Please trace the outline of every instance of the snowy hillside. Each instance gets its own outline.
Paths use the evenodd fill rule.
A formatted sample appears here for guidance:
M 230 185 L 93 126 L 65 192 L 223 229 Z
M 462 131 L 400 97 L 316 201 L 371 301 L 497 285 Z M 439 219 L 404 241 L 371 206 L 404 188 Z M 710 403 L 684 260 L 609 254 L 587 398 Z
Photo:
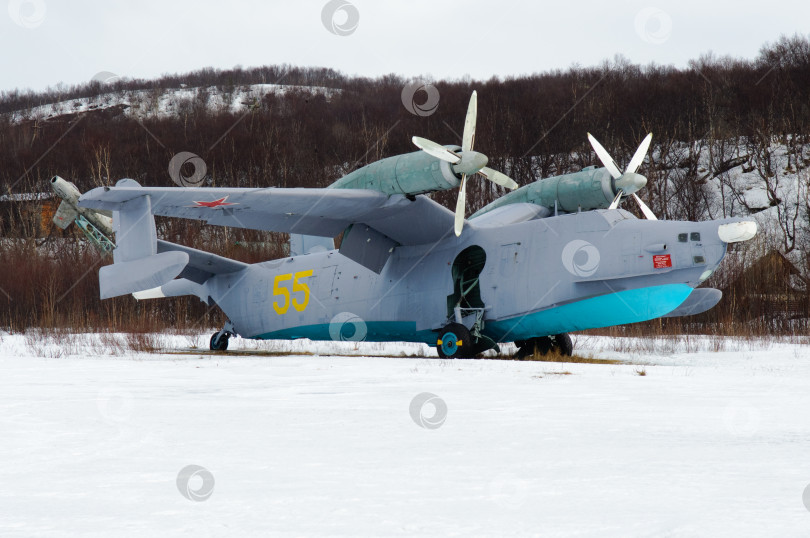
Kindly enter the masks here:
M 117 353 L 110 335 L 66 336 L 60 350 L 53 339 L 2 334 L 0 390 L 0 482 L 0 536 L 139 536 L 156 533 L 165 536 L 617 536 L 807 536 L 810 518 L 802 496 L 810 481 L 810 466 L 807 462 L 810 348 L 798 343 L 687 338 L 646 342 L 579 337 L 579 352 L 628 364 L 572 364 L 484 360 L 286 355 L 268 356 L 240 339 L 232 342 L 249 354 L 212 355 L 189 347 L 203 343 L 204 337 L 160 337 L 161 353 Z M 331 352 L 400 354 L 399 345 L 331 344 Z M 290 349 L 265 343 L 263 352 Z M 435 396 L 419 407 L 424 392 Z
M 647 186 L 639 192 L 639 196 L 648 201 L 658 217 L 676 220 L 705 220 L 732 217 L 752 217 L 759 225 L 758 239 L 740 246 L 747 250 L 755 250 L 760 255 L 768 250 L 791 251 L 788 256 L 801 268 L 810 235 L 810 168 L 810 148 L 789 138 L 756 143 L 746 140 L 699 140 L 691 143 L 677 142 L 653 147 L 640 172 L 648 178 Z M 626 200 L 625 207 L 635 207 L 631 200 Z
M 120 108 L 125 115 L 136 118 L 151 117 L 167 118 L 179 115 L 184 109 L 192 107 L 195 103 L 202 104 L 213 113 L 222 112 L 239 113 L 247 110 L 269 94 L 282 95 L 289 92 L 305 92 L 313 94 L 323 94 L 328 98 L 340 90 L 320 87 L 268 84 L 254 84 L 247 86 L 237 86 L 228 92 L 216 86 L 201 88 L 194 88 L 134 90 L 106 93 L 95 97 L 74 99 L 41 105 L 29 110 L 19 111 L 10 114 L 10 122 L 15 123 L 33 120 L 50 120 L 64 115 L 115 108 Z

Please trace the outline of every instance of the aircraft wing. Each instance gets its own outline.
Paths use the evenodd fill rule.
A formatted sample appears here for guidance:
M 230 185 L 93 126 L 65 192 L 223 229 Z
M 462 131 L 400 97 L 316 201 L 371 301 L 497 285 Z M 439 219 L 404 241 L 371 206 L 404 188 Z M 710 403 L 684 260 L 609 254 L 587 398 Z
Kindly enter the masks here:
M 104 187 L 93 189 L 80 197 L 79 206 L 116 211 L 129 201 L 148 195 L 151 200 L 151 212 L 156 215 L 200 220 L 215 225 L 329 237 L 335 237 L 352 224 L 365 224 L 402 245 L 416 245 L 434 242 L 447 236 L 453 230 L 454 218 L 453 213 L 425 196 L 417 196 L 412 200 L 402 195 L 389 196 L 377 191 L 350 189 L 268 188 L 263 189 L 221 188 L 141 187 L 135 180 L 122 180 L 114 187 Z

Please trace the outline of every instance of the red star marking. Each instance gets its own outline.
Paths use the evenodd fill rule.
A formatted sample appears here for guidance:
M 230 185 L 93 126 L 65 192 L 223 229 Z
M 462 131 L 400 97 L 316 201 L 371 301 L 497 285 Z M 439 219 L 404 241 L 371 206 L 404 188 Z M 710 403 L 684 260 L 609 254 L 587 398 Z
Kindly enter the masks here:
M 194 206 L 190 207 L 201 207 L 214 208 L 222 206 L 237 205 L 239 203 L 232 203 L 226 202 L 228 196 L 212 201 L 194 201 L 194 203 L 198 205 Z

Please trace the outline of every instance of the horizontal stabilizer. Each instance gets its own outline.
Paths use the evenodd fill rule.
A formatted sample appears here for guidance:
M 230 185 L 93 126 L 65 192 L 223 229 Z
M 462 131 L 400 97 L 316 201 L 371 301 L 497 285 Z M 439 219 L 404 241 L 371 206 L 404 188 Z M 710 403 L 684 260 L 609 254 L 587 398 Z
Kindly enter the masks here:
M 205 286 L 196 283 L 186 279 L 180 278 L 171 281 L 161 286 L 138 292 L 132 294 L 135 299 L 140 300 L 191 295 L 195 295 L 206 303 L 208 295 Z
M 188 263 L 189 257 L 187 253 L 175 251 L 156 254 L 135 260 L 115 263 L 101 268 L 99 272 L 100 295 L 101 299 L 109 298 L 147 290 L 161 286 L 169 282 L 181 273 Z

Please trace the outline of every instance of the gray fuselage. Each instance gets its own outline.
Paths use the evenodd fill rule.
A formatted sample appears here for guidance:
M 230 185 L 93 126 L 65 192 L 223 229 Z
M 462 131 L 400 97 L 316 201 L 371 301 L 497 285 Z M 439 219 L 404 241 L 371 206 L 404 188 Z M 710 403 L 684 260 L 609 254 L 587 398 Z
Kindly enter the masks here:
M 452 298 L 457 287 L 452 269 L 460 253 L 475 245 L 486 255 L 476 286 L 484 312 L 484 333 L 497 343 L 658 318 L 677 308 L 701 282 L 715 270 L 726 253 L 726 244 L 718 237 L 718 226 L 739 220 L 692 222 L 639 220 L 624 210 L 594 210 L 495 226 L 484 218 L 473 219 L 460 239 L 451 234 L 435 244 L 396 248 L 379 275 L 333 251 L 257 263 L 239 272 L 216 276 L 207 282 L 208 293 L 230 318 L 238 335 L 249 338 L 283 338 L 393 340 L 436 343 L 436 332 L 453 318 Z

